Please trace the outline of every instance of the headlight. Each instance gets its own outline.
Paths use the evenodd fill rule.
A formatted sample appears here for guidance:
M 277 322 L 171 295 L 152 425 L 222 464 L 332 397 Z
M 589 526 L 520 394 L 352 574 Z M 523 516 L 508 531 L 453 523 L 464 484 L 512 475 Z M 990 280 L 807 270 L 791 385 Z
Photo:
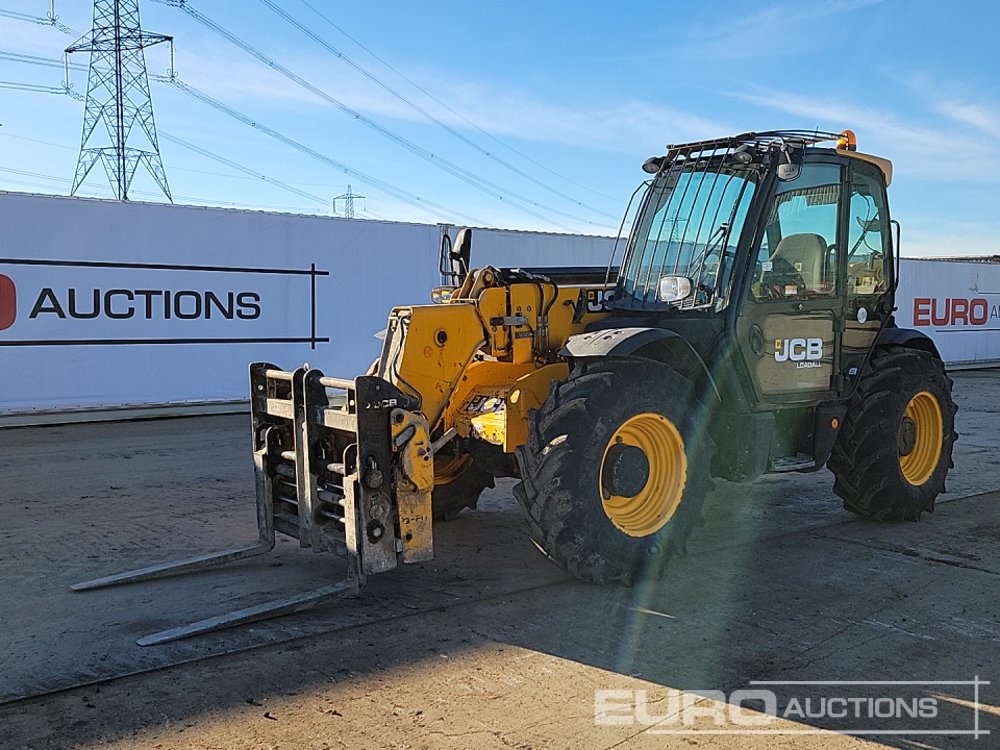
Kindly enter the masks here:
M 457 291 L 457 287 L 444 286 L 432 288 L 431 297 L 432 302 L 436 304 L 443 303 L 450 301 L 453 294 Z
M 661 302 L 669 303 L 678 302 L 685 299 L 691 294 L 692 286 L 691 279 L 681 276 L 665 276 L 660 278 L 658 285 L 658 297 Z

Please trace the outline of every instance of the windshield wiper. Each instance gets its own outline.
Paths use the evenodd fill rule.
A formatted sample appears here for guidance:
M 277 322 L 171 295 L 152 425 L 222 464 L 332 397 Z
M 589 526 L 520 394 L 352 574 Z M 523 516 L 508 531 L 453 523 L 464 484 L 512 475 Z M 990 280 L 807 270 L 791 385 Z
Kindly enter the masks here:
M 720 224 L 710 235 L 705 250 L 702 254 L 697 273 L 691 280 L 697 280 L 696 294 L 701 293 L 712 293 L 708 300 L 700 301 L 696 300 L 695 306 L 702 306 L 710 304 L 715 295 L 719 280 L 720 271 L 724 265 L 724 259 L 725 253 L 721 250 L 728 241 L 731 226 L 731 222 L 727 221 Z M 708 258 L 717 251 L 719 252 L 719 264 L 716 270 L 716 276 L 712 287 L 709 287 L 701 281 Z

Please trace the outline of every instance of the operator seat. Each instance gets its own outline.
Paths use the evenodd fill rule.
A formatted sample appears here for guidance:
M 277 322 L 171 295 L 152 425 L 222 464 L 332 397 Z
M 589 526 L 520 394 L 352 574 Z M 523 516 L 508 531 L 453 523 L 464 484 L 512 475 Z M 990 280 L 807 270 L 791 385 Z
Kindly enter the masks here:
M 787 236 L 781 239 L 770 259 L 772 261 L 783 260 L 799 274 L 807 290 L 814 291 L 821 291 L 825 280 L 824 267 L 825 258 L 827 253 L 827 242 L 822 236 L 812 233 L 800 233 Z

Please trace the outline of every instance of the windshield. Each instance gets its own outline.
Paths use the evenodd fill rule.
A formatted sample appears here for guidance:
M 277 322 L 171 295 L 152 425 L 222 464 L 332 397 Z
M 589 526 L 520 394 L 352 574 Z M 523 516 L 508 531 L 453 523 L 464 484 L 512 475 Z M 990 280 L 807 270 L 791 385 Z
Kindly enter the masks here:
M 683 276 L 691 280 L 691 291 L 687 298 L 669 304 L 680 307 L 700 307 L 721 304 L 738 242 L 755 190 L 758 171 L 750 166 L 726 164 L 722 159 L 692 159 L 677 163 L 650 183 L 626 252 L 613 305 L 621 307 L 655 308 L 669 306 L 658 297 L 659 281 L 665 276 Z

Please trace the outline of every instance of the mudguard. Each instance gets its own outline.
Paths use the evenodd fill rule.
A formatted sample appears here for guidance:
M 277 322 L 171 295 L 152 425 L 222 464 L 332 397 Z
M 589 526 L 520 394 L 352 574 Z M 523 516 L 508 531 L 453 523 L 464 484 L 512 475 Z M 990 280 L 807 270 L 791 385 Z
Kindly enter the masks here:
M 932 339 L 922 332 L 907 328 L 885 327 L 876 338 L 875 347 L 890 346 L 903 346 L 927 351 L 940 358 L 940 354 Z
M 572 360 L 597 359 L 620 356 L 639 356 L 670 364 L 680 371 L 709 386 L 705 395 L 711 394 L 718 401 L 722 401 L 718 389 L 703 359 L 687 340 L 674 331 L 662 328 L 630 327 L 598 330 L 569 337 L 560 352 L 561 357 Z

